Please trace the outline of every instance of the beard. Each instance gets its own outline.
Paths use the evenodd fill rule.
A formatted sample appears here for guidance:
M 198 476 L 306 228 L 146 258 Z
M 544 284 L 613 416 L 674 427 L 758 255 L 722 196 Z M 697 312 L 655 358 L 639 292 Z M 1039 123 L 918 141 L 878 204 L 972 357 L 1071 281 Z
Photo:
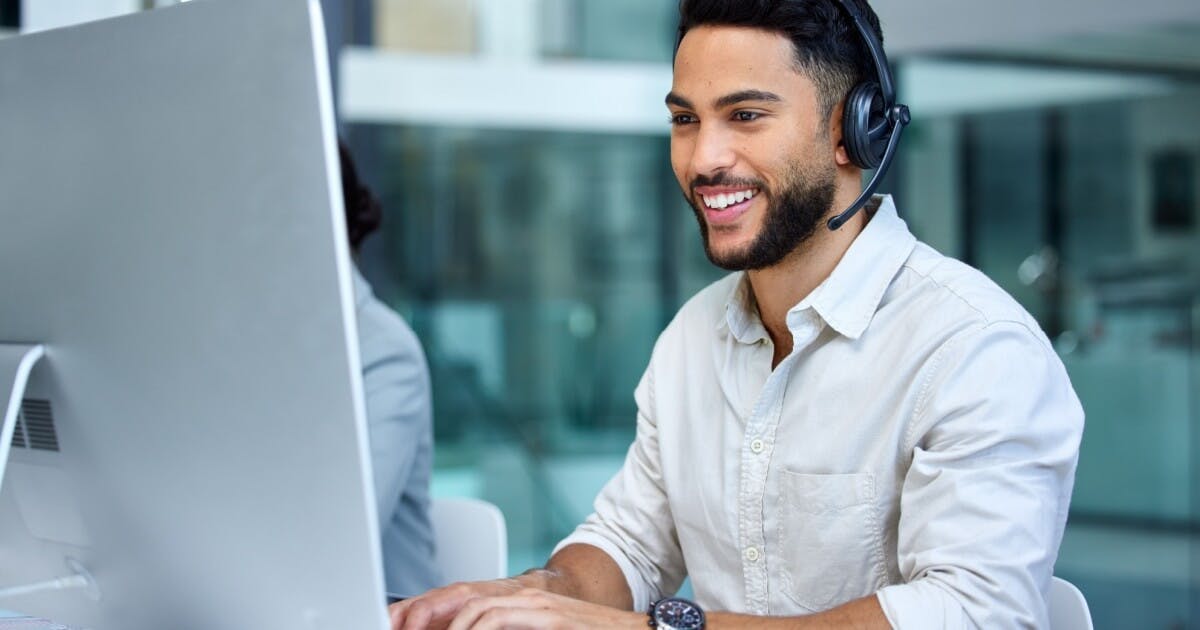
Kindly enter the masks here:
M 791 169 L 778 192 L 769 190 L 763 181 L 738 179 L 721 175 L 713 177 L 699 176 L 690 184 L 694 193 L 685 196 L 698 221 L 706 254 L 712 264 L 729 271 L 758 270 L 773 266 L 811 237 L 832 205 L 836 189 L 835 185 L 836 169 L 830 165 L 828 169 Z M 735 251 L 720 253 L 714 251 L 710 243 L 709 227 L 704 215 L 704 209 L 698 206 L 694 189 L 698 186 L 733 186 L 757 189 L 767 202 L 767 208 L 760 231 L 749 244 Z

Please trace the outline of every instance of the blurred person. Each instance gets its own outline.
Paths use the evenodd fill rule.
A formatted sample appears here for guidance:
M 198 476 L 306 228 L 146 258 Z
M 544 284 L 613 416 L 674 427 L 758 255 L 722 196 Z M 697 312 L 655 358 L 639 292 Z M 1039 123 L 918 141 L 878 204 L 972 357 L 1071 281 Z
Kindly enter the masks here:
M 714 264 L 734 272 L 687 301 L 659 338 L 636 392 L 637 434 L 622 468 L 595 499 L 595 512 L 557 547 L 546 566 L 506 580 L 453 585 L 392 606 L 393 628 L 508 628 L 1045 628 L 1048 624 L 1045 598 L 1066 521 L 1084 416 L 1062 364 L 1033 318 L 983 274 L 916 241 L 888 196 L 877 196 L 836 230 L 826 222 L 851 206 L 862 191 L 861 169 L 849 157 L 842 116 L 853 87 L 877 74 L 871 54 L 840 0 L 683 0 L 672 88 L 666 99 L 672 120 L 671 161 L 678 183 L 696 215 L 707 255 Z M 882 42 L 878 19 L 864 0 L 850 0 L 858 13 Z M 691 578 L 696 601 L 671 598 L 686 576 Z
M 347 146 L 339 141 L 342 187 L 348 236 L 355 261 L 352 272 L 369 442 L 382 547 L 385 582 L 388 593 L 396 597 L 410 596 L 443 584 L 434 560 L 434 536 L 429 515 L 432 460 L 432 402 L 429 372 L 421 343 L 405 321 L 377 298 L 356 264 L 362 241 L 379 227 L 382 219 L 381 205 L 371 191 L 361 182 Z

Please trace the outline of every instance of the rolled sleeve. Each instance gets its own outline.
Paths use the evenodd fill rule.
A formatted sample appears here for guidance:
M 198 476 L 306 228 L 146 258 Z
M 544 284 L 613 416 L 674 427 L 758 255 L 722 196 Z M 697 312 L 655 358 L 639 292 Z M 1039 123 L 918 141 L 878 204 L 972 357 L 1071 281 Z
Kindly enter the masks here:
M 877 598 L 895 628 L 1048 627 L 1043 591 L 1049 583 L 1065 523 L 1083 425 L 1083 413 L 1063 367 L 1044 337 L 1019 322 L 998 322 L 958 335 L 935 356 L 918 400 L 908 441 L 913 457 L 902 486 L 898 541 L 899 568 L 906 583 L 882 588 Z
M 685 573 L 684 564 L 664 486 L 659 454 L 658 431 L 653 414 L 653 385 L 652 370 L 648 370 L 635 392 L 639 410 L 636 437 L 628 452 L 622 468 L 603 488 L 594 503 L 594 512 L 569 536 L 556 547 L 555 552 L 570 544 L 588 544 L 603 550 L 619 566 L 630 588 L 634 610 L 643 610 L 665 593 L 674 593 L 681 584 Z

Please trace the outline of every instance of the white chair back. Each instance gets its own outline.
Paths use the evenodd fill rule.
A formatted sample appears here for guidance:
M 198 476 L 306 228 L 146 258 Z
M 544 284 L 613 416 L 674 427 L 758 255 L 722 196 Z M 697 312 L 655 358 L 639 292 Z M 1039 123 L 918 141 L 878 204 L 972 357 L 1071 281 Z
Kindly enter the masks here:
M 1093 624 L 1089 608 L 1085 598 L 1078 588 L 1069 582 L 1057 577 L 1052 577 L 1047 596 L 1047 601 L 1049 612 L 1050 630 L 1093 630 Z
M 436 560 L 446 583 L 497 579 L 508 576 L 508 569 L 506 528 L 504 516 L 496 506 L 486 501 L 470 498 L 434 498 L 431 507 L 431 518 L 436 544 Z

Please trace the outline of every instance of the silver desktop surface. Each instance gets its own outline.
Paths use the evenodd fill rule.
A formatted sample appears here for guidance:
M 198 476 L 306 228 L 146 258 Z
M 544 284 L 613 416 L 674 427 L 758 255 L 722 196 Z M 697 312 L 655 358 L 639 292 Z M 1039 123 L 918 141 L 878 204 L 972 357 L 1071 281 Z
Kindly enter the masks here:
M 88 588 L 47 591 L 0 600 L 0 607 L 99 630 L 244 630 L 349 629 L 382 630 L 387 627 L 363 406 L 324 34 L 316 0 L 200 0 L 172 7 L 55 31 L 0 40 L 0 344 L 45 344 L 45 355 L 32 370 L 0 495 L 0 588 L 42 581 L 84 569 L 95 582 Z

